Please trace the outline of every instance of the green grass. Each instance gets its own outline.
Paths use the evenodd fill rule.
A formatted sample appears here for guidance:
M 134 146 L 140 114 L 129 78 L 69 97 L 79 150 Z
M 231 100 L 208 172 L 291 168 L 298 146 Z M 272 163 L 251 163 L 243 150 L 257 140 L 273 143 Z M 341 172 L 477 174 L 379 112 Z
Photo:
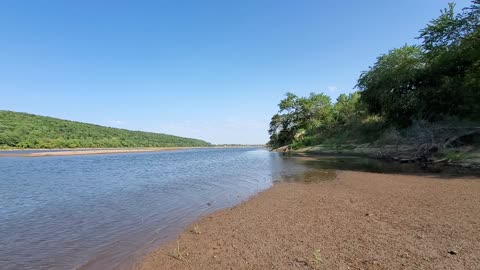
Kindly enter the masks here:
M 468 159 L 470 157 L 468 153 L 461 152 L 457 151 L 446 151 L 448 152 L 439 155 L 441 159 L 442 158 L 446 158 L 451 161 L 456 162 L 460 162 L 460 161 Z
M 156 133 L 137 131 L 107 127 L 97 125 L 59 119 L 31 114 L 0 110 L 0 149 L 19 148 L 29 148 L 33 149 L 52 148 L 111 148 L 134 147 L 193 147 L 212 146 L 208 143 L 201 140 Z

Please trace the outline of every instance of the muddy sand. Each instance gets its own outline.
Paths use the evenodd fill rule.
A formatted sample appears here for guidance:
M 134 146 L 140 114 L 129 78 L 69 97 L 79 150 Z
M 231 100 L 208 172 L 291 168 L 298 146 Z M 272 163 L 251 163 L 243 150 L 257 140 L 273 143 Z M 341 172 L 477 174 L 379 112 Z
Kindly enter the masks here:
M 177 238 L 149 255 L 134 268 L 138 270 L 163 269 L 480 269 L 480 178 L 445 178 L 365 173 L 341 171 L 337 173 L 336 179 L 314 183 L 281 183 L 241 204 L 206 216 L 190 226 Z

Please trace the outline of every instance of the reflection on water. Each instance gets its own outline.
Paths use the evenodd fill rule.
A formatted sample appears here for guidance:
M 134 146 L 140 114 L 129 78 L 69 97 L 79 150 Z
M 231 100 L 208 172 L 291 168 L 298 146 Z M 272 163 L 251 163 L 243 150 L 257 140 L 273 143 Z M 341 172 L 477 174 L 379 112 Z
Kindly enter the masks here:
M 274 182 L 293 182 L 310 183 L 314 183 L 333 180 L 336 179 L 336 170 L 330 169 L 322 169 L 308 168 L 299 173 L 293 174 L 284 175 L 279 178 L 275 179 Z
M 317 155 L 314 156 L 296 157 L 297 163 L 301 164 L 309 168 L 314 168 L 320 170 L 342 170 L 359 171 L 379 173 L 394 173 L 413 174 L 434 172 L 438 172 L 438 168 L 431 168 L 423 169 L 415 164 L 403 164 L 374 159 L 365 158 L 361 157 L 349 156 L 318 155 Z
M 125 268 L 139 255 L 173 237 L 187 224 L 204 214 L 237 204 L 254 194 L 271 186 L 274 181 L 289 181 L 316 182 L 336 179 L 336 169 L 381 172 L 415 172 L 419 168 L 358 158 L 324 156 L 319 158 L 290 158 L 261 149 L 201 149 L 170 152 L 83 156 L 31 158 L 0 158 L 0 269 L 70 269 L 74 268 L 99 269 Z
M 274 180 L 276 182 L 295 182 L 312 183 L 333 180 L 336 178 L 336 170 L 358 171 L 380 173 L 391 173 L 414 174 L 430 173 L 439 172 L 439 169 L 435 168 L 422 169 L 415 164 L 406 164 L 394 163 L 380 160 L 354 156 L 324 155 L 316 155 L 310 156 L 298 155 L 283 157 L 284 161 L 281 165 L 287 168 L 279 177 Z

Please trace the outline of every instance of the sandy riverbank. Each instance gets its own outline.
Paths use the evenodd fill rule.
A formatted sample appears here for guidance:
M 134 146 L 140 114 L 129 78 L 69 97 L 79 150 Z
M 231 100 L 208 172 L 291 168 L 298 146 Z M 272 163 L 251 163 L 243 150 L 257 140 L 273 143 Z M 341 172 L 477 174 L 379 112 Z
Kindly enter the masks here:
M 165 269 L 480 269 L 480 263 L 480 187 L 480 178 L 443 178 L 379 174 L 355 172 L 337 172 L 337 179 L 316 183 L 281 183 L 238 206 L 208 215 L 189 227 L 176 240 L 169 243 L 149 255 L 136 266 L 136 270 Z
M 138 148 L 103 148 L 105 149 L 96 148 L 88 149 L 90 148 L 68 149 L 53 149 L 49 150 L 45 149 L 27 149 L 23 150 L 15 149 L 6 149 L 0 150 L 0 157 L 34 157 L 57 156 L 91 155 L 104 154 L 119 154 L 130 153 L 153 152 L 171 151 L 193 149 L 219 149 L 242 148 L 258 148 L 263 146 L 255 145 L 246 145 L 242 146 L 221 146 L 199 147 L 160 147 Z
M 108 149 L 86 149 L 64 150 L 51 151 L 31 152 L 21 153 L 21 151 L 13 153 L 4 153 L 0 152 L 0 157 L 34 157 L 57 156 L 64 156 L 85 155 L 108 154 L 136 153 L 145 152 L 151 152 L 172 151 L 184 149 L 191 149 L 187 147 L 164 147 L 162 148 L 136 148 Z

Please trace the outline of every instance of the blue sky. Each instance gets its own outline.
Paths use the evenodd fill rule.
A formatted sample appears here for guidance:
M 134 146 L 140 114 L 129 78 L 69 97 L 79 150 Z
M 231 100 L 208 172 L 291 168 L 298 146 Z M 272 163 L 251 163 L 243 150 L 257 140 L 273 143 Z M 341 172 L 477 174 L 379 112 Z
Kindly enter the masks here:
M 270 118 L 277 110 L 277 104 L 287 90 L 302 95 L 313 91 L 326 93 L 334 99 L 342 92 L 351 92 L 361 71 L 374 63 L 376 57 L 392 48 L 415 43 L 418 32 L 429 20 L 438 16 L 440 10 L 447 6 L 448 1 L 441 0 L 303 1 L 112 1 L 84 0 L 80 1 L 0 0 L 0 109 L 20 111 L 122 128 L 166 133 L 203 139 L 213 143 L 265 143 L 268 139 L 267 129 Z M 469 1 L 457 1 L 457 9 L 469 5 Z

